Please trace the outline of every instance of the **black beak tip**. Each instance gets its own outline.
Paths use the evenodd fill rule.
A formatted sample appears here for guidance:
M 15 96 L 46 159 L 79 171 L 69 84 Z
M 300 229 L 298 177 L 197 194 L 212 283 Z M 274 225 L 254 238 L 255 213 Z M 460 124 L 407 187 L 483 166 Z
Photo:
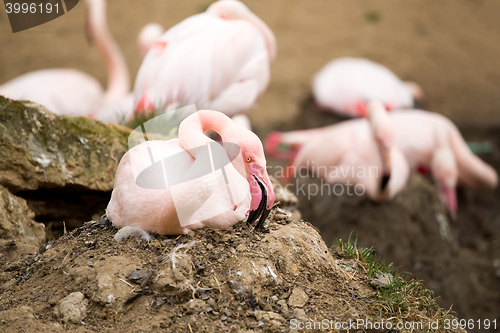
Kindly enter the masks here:
M 267 218 L 270 212 L 271 211 L 266 209 L 262 214 L 259 219 L 259 221 L 255 227 L 254 231 L 255 230 L 264 231 L 264 225 L 265 221 Z
M 262 231 L 264 223 L 270 212 L 270 210 L 266 209 L 267 199 L 267 192 L 265 186 L 259 181 L 257 177 L 254 177 L 258 184 L 261 190 L 262 195 L 261 200 L 257 209 L 249 212 L 250 213 L 247 219 L 247 224 L 253 225 L 258 218 L 259 220 L 257 224 L 254 229 L 254 231 Z
M 381 185 L 381 189 L 382 191 L 385 190 L 390 179 L 390 175 L 384 175 L 382 178 Z
M 247 219 L 246 223 L 250 225 L 253 225 L 256 220 L 257 220 L 258 216 L 257 212 L 259 211 L 257 210 L 252 210 L 254 211 L 250 211 L 250 212 Z

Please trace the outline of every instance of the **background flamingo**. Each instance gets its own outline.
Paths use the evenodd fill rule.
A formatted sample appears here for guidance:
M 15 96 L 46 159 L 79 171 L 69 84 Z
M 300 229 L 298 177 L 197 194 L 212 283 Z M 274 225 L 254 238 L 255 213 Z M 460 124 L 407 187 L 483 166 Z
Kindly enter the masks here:
M 288 157 L 295 156 L 291 164 L 295 171 L 304 166 L 312 168 L 316 175 L 329 183 L 362 184 L 366 190 L 367 195 L 374 201 L 382 201 L 393 198 L 406 184 L 409 174 L 409 167 L 403 155 L 394 144 L 392 124 L 382 103 L 375 101 L 369 103 L 368 110 L 369 119 L 354 119 L 330 126 L 316 129 L 283 133 L 273 132 L 266 141 L 266 151 L 272 155 L 276 154 L 281 157 L 287 157 L 274 146 L 280 143 L 291 147 Z
M 465 186 L 475 190 L 492 190 L 496 188 L 498 181 L 498 176 L 495 170 L 471 152 L 456 126 L 448 119 L 440 114 L 417 110 L 406 110 L 408 111 L 391 113 L 390 117 L 394 127 L 395 143 L 404 154 L 410 166 L 414 171 L 423 170 L 429 170 L 432 174 L 441 191 L 443 197 L 446 198 L 446 202 L 451 214 L 455 215 L 457 207 L 456 203 L 455 186 L 457 184 Z
M 152 45 L 162 36 L 165 31 L 164 27 L 160 24 L 156 23 L 149 23 L 142 28 L 138 36 L 138 45 L 139 53 L 142 60 L 145 57 Z
M 86 28 L 89 37 L 93 39 L 106 62 L 108 73 L 108 82 L 106 91 L 103 90 L 99 82 L 88 74 L 72 69 L 49 69 L 39 70 L 22 75 L 0 86 L 0 95 L 13 99 L 28 100 L 41 104 L 51 111 L 58 115 L 81 116 L 91 116 L 102 107 L 118 100 L 127 94 L 130 89 L 130 83 L 129 72 L 124 58 L 118 46 L 113 39 L 107 26 L 106 13 L 106 4 L 104 0 L 87 0 L 88 12 Z
M 179 130 L 179 138 L 166 141 L 146 141 L 128 151 L 121 160 L 116 174 L 114 190 L 107 208 L 107 216 L 117 226 L 139 227 L 144 230 L 161 234 L 186 234 L 190 230 L 206 227 L 227 229 L 244 218 L 246 213 L 250 208 L 250 214 L 247 222 L 251 224 L 260 217 L 257 228 L 263 224 L 274 202 L 274 191 L 266 170 L 266 164 L 262 144 L 256 135 L 234 123 L 230 118 L 217 111 L 202 110 L 186 118 L 181 124 Z M 240 148 L 238 156 L 224 168 L 228 180 L 229 196 L 226 188 L 220 183 L 221 175 L 216 172 L 177 184 L 173 184 L 197 168 L 201 163 L 211 163 L 208 159 L 203 162 L 203 148 L 213 141 L 203 134 L 206 130 L 215 130 L 225 142 L 237 144 Z M 144 188 L 137 185 L 137 175 L 151 165 L 151 155 L 155 161 L 161 161 L 170 156 L 174 156 L 177 162 L 170 164 L 164 164 L 164 168 L 170 168 L 167 173 L 179 176 L 167 179 L 165 188 L 151 189 Z M 180 225 L 179 216 L 192 207 L 201 207 L 188 217 L 189 224 Z M 160 181 L 156 176 L 150 180 L 153 185 Z M 213 200 L 210 205 L 204 205 L 209 198 Z M 223 147 L 216 143 L 215 147 Z
M 386 106 L 387 110 L 411 108 L 414 106 L 414 99 L 422 103 L 426 103 L 425 97 L 420 87 L 415 83 L 402 81 L 386 67 L 366 59 L 345 57 L 332 60 L 316 74 L 313 81 L 313 93 L 316 103 L 322 108 L 332 112 L 349 116 L 366 116 L 366 102 L 370 100 L 379 100 Z
M 194 104 L 199 108 L 208 108 L 221 111 L 230 116 L 250 110 L 259 95 L 263 93 L 269 82 L 269 65 L 276 55 L 276 43 L 274 35 L 267 25 L 254 14 L 241 2 L 234 0 L 221 0 L 210 5 L 206 12 L 190 17 L 168 30 L 153 47 L 147 55 L 139 70 L 134 88 L 136 103 L 136 111 L 149 111 L 153 109 L 174 109 L 180 106 Z

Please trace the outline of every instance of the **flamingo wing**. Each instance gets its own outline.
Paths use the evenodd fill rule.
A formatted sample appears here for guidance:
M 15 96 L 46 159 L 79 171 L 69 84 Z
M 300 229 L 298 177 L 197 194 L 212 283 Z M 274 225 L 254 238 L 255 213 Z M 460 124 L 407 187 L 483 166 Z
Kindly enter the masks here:
M 254 103 L 257 96 L 265 90 L 269 81 L 269 63 L 264 39 L 257 29 L 244 20 L 225 20 L 207 13 L 203 13 L 187 19 L 165 33 L 147 55 L 139 71 L 134 90 L 136 102 L 147 96 L 152 104 L 158 108 L 168 107 L 167 109 L 196 103 L 197 108 L 212 108 L 224 111 L 231 115 L 246 110 Z
M 353 116 L 358 116 L 359 110 L 358 103 L 370 100 L 379 100 L 391 109 L 396 108 L 408 108 L 413 106 L 413 98 L 410 91 L 406 86 L 395 74 L 385 67 L 369 60 L 360 58 L 350 58 L 346 57 L 333 60 L 324 67 L 315 77 L 313 81 L 313 94 L 318 104 L 323 108 Z

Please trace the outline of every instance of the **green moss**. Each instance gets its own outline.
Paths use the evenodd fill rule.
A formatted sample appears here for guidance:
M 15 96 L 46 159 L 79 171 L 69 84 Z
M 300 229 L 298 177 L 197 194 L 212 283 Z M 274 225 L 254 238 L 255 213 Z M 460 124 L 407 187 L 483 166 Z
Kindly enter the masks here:
M 20 164 L 18 176 L 6 180 L 2 178 L 0 183 L 15 190 L 22 189 L 24 185 L 29 189 L 33 189 L 43 183 L 45 187 L 64 186 L 65 182 L 73 183 L 100 190 L 111 190 L 114 179 L 114 174 L 119 161 L 128 148 L 128 137 L 131 130 L 122 126 L 111 124 L 105 124 L 95 120 L 82 117 L 57 116 L 38 109 L 36 105 L 31 105 L 27 102 L 14 101 L 0 96 L 0 155 L 0 176 L 10 175 L 15 165 Z M 42 166 L 43 172 L 39 171 Z

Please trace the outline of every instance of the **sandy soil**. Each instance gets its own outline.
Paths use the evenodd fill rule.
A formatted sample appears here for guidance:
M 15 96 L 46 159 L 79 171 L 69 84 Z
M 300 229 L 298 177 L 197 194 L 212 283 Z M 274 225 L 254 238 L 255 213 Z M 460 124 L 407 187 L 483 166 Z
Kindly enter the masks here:
M 307 222 L 287 219 L 274 221 L 274 213 L 268 221 L 269 229 L 266 234 L 254 234 L 243 221 L 229 231 L 219 231 L 208 228 L 177 237 L 158 237 L 150 241 L 131 239 L 116 242 L 112 237 L 118 230 L 102 220 L 90 222 L 60 238 L 46 251 L 34 254 L 12 241 L 0 241 L 0 265 L 5 271 L 0 274 L 0 327 L 13 332 L 209 332 L 294 332 L 293 320 L 304 322 L 328 319 L 342 323 L 363 318 L 379 323 L 383 320 L 427 323 L 439 320 L 442 326 L 434 332 L 464 332 L 444 329 L 446 318 L 426 291 L 418 284 L 405 290 L 403 299 L 382 297 L 383 287 L 373 288 L 373 275 L 366 264 L 346 256 L 344 249 L 329 251 L 316 230 Z M 81 298 L 66 301 L 79 292 Z
M 297 113 L 300 100 L 309 93 L 311 77 L 329 60 L 342 56 L 357 56 L 366 57 L 386 65 L 402 78 L 419 82 L 428 94 L 433 109 L 443 113 L 455 120 L 479 123 L 500 122 L 500 21 L 498 17 L 500 2 L 493 0 L 450 0 L 388 1 L 360 0 L 314 1 L 280 0 L 270 1 L 254 0 L 248 6 L 267 23 L 275 33 L 278 41 L 278 57 L 272 67 L 272 79 L 268 90 L 250 114 L 255 124 L 271 126 L 275 123 Z M 78 68 L 95 76 L 104 84 L 106 79 L 105 66 L 96 49 L 87 44 L 83 31 L 85 6 L 82 0 L 75 9 L 56 20 L 20 33 L 12 34 L 5 11 L 0 13 L 0 82 L 4 82 L 26 72 L 41 68 L 62 67 Z M 128 60 L 132 78 L 138 70 L 140 61 L 135 42 L 140 28 L 150 22 L 158 22 L 168 28 L 189 16 L 204 10 L 210 2 L 206 0 L 193 1 L 155 0 L 142 1 L 122 0 L 109 0 L 109 26 Z M 378 16 L 378 21 L 367 19 Z

